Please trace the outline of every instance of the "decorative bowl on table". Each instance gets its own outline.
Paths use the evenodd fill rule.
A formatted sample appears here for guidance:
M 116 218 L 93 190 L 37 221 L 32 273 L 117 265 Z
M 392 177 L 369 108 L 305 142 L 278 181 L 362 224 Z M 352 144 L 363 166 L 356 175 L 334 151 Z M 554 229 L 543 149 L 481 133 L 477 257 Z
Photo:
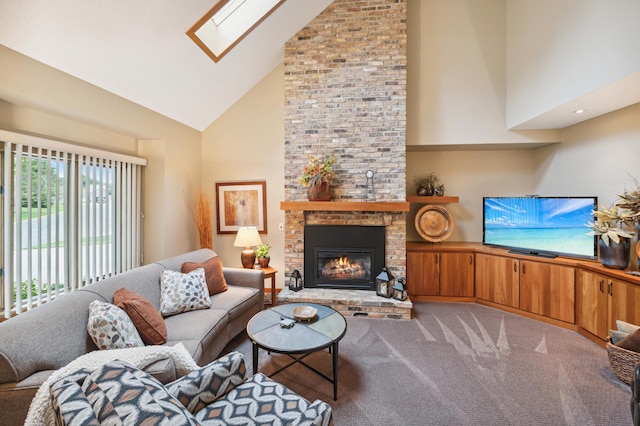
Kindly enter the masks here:
M 305 321 L 309 321 L 315 318 L 317 314 L 317 309 L 313 307 L 309 306 L 298 306 L 291 311 L 293 315 L 296 320 Z

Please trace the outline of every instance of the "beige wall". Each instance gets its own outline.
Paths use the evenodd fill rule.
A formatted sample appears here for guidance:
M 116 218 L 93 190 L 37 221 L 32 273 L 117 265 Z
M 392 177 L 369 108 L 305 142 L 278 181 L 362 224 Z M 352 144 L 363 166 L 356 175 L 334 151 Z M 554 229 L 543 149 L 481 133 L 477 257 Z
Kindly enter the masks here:
M 408 0 L 407 43 L 408 52 L 407 71 L 408 86 L 407 97 L 407 146 L 410 151 L 418 150 L 426 146 L 447 148 L 462 144 L 495 145 L 558 142 L 560 132 L 553 130 L 508 131 L 506 127 L 506 1 L 450 0 Z
M 430 171 L 435 172 L 446 187 L 446 194 L 460 196 L 460 203 L 446 205 L 457 223 L 450 241 L 482 241 L 482 196 L 519 196 L 533 194 L 553 196 L 596 195 L 602 203 L 608 205 L 626 188 L 633 187 L 633 177 L 640 178 L 640 103 L 632 106 L 568 128 L 562 131 L 562 143 L 534 149 L 477 151 L 471 150 L 412 152 L 407 154 L 408 190 L 414 193 L 413 178 Z M 413 206 L 412 211 L 408 216 L 408 240 L 421 241 L 413 224 L 418 206 Z
M 186 201 L 190 193 L 199 191 L 200 179 L 200 133 L 190 128 L 115 95 L 17 53 L 0 45 L 0 128 L 21 132 L 33 133 L 54 139 L 134 155 L 143 156 L 152 151 L 160 155 L 150 156 L 145 181 L 145 221 L 144 257 L 146 263 L 196 248 L 190 235 L 191 221 Z M 138 142 L 141 140 L 156 140 L 162 142 Z
M 284 232 L 278 229 L 278 225 L 284 222 L 284 212 L 280 210 L 279 202 L 284 200 L 284 68 L 282 63 L 202 133 L 202 190 L 215 200 L 215 182 L 266 180 L 267 196 L 267 234 L 261 234 L 262 242 L 267 242 L 273 246 L 270 265 L 281 272 L 277 277 L 278 286 L 282 287 L 284 272 Z M 241 249 L 233 246 L 235 235 L 219 235 L 214 233 L 214 248 L 221 258 L 225 266 L 239 266 Z

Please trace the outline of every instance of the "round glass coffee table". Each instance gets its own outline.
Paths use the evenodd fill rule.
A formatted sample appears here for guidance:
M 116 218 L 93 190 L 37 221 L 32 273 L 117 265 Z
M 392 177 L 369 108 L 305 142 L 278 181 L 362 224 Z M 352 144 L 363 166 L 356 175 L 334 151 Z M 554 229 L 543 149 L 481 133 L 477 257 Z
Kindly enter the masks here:
M 268 376 L 273 376 L 294 364 L 299 363 L 333 384 L 334 400 L 337 400 L 338 368 L 338 343 L 346 333 L 347 324 L 343 315 L 330 307 L 311 303 L 294 303 L 280 305 L 261 311 L 251 318 L 247 326 L 247 334 L 253 345 L 253 373 L 256 374 L 258 369 L 258 357 L 259 349 L 288 355 L 292 358 L 291 362 Z M 328 348 L 332 355 L 333 371 L 333 377 L 328 376 L 302 361 L 310 354 Z M 317 310 L 316 314 L 309 319 L 305 314 L 309 311 Z M 299 313 L 300 307 L 308 307 L 313 309 L 305 309 Z M 294 314 L 303 314 L 297 318 Z

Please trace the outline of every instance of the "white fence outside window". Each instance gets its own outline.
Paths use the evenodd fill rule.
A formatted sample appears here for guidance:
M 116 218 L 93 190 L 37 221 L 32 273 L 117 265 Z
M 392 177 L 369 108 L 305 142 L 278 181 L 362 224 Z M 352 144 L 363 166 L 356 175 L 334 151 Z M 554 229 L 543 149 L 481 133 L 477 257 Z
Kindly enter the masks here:
M 6 318 L 37 306 L 56 297 L 140 265 L 142 250 L 141 202 L 142 172 L 147 160 L 0 130 L 0 176 L 2 191 L 0 196 L 1 236 L 0 254 L 0 310 Z

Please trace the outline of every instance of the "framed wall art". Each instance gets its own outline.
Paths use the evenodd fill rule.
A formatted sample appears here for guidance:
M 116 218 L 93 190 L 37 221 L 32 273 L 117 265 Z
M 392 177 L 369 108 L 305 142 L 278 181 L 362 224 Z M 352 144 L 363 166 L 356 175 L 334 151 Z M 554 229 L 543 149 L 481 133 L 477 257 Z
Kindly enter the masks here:
M 216 196 L 217 234 L 235 234 L 241 226 L 256 226 L 260 234 L 267 234 L 266 187 L 266 181 L 252 181 L 250 182 L 216 182 Z

